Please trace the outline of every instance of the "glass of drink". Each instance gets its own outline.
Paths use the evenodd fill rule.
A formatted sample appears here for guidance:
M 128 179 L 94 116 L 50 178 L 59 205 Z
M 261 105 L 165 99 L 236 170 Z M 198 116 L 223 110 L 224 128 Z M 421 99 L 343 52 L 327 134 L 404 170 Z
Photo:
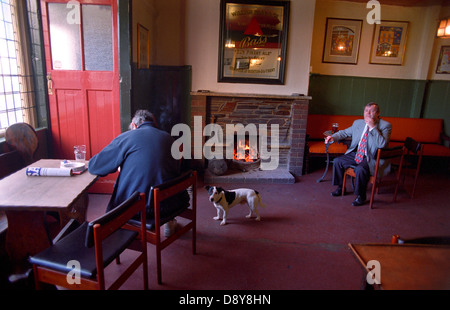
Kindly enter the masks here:
M 332 130 L 333 134 L 337 132 L 339 129 L 339 124 L 337 123 L 332 123 Z
M 75 159 L 76 161 L 80 161 L 84 162 L 85 161 L 86 153 L 86 146 L 84 145 L 76 145 L 75 147 L 74 145 L 74 149 Z

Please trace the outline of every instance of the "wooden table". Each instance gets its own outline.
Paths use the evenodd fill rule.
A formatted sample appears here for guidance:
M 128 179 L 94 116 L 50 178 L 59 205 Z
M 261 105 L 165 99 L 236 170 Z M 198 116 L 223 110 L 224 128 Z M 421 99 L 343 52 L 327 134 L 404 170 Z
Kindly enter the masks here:
M 446 290 L 450 289 L 450 246 L 440 245 L 410 244 L 349 244 L 349 246 L 363 267 L 368 273 L 367 263 L 372 260 L 378 260 L 380 269 L 380 280 L 381 284 L 373 286 L 376 288 L 390 290 Z
M 45 224 L 45 211 L 58 211 L 62 227 L 71 217 L 81 222 L 85 221 L 88 198 L 87 190 L 98 178 L 87 171 L 81 174 L 66 177 L 26 176 L 26 167 L 0 181 L 0 209 L 5 211 L 8 222 L 8 228 L 6 238 L 6 249 L 10 259 L 14 264 L 17 272 L 24 271 L 28 256 L 36 254 L 51 245 Z M 42 159 L 28 166 L 31 167 L 59 168 L 61 160 L 47 159 Z

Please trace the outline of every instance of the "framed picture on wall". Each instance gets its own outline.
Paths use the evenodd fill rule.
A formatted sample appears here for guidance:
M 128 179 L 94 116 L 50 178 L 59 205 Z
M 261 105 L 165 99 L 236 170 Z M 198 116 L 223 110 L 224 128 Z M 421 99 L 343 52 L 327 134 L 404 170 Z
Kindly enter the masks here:
M 221 0 L 218 75 L 218 82 L 272 84 L 284 84 L 284 75 L 286 59 L 286 53 L 289 11 L 290 1 L 238 0 Z
M 145 68 L 145 69 L 149 68 L 149 30 L 140 24 L 138 22 L 137 27 L 137 38 L 138 64 L 138 68 L 140 69 Z
M 441 46 L 440 54 L 439 57 L 436 70 L 436 73 L 443 74 L 450 74 L 450 46 Z
M 375 24 L 374 32 L 371 51 L 370 63 L 373 64 L 402 65 L 403 63 L 405 53 L 408 27 L 409 22 L 385 21 L 381 21 L 381 24 Z
M 357 64 L 358 58 L 362 25 L 362 20 L 343 19 L 335 18 L 327 18 L 323 56 L 323 63 Z

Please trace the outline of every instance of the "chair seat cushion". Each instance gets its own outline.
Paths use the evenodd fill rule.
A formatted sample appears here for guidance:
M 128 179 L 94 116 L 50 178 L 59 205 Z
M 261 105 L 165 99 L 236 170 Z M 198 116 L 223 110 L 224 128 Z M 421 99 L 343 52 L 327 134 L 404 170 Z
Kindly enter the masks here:
M 309 153 L 318 154 L 316 153 L 322 154 L 326 154 L 326 150 L 324 141 L 312 141 L 308 143 L 309 149 Z M 342 143 L 333 143 L 330 145 L 328 150 L 329 154 L 343 154 L 347 151 L 347 147 L 346 144 Z
M 433 156 L 446 157 L 450 157 L 450 148 L 447 147 L 443 145 L 433 144 L 424 144 L 423 153 L 424 156 Z
M 426 143 L 424 144 L 423 155 L 426 156 L 446 157 L 450 157 L 450 148 L 447 147 L 443 145 L 437 144 L 430 144 Z M 392 140 L 389 144 L 389 147 L 400 146 L 404 144 L 403 142 L 398 142 L 394 141 L 393 143 Z
M 85 247 L 85 237 L 88 224 L 86 221 L 81 226 L 52 246 L 34 256 L 30 257 L 29 261 L 34 264 L 62 272 L 67 273 L 74 270 L 72 265 L 67 266 L 68 262 L 72 260 L 78 261 L 80 265 L 80 276 L 87 278 L 92 278 L 96 276 L 97 272 L 94 247 Z M 130 230 L 119 229 L 103 241 L 103 260 L 105 268 L 110 263 L 122 252 L 130 245 L 133 240 L 137 237 L 138 233 Z

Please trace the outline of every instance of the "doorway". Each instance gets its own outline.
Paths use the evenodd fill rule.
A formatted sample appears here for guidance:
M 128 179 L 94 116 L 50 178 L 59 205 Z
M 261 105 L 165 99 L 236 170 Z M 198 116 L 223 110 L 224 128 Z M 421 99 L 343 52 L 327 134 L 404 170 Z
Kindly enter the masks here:
M 55 158 L 74 160 L 73 145 L 86 144 L 86 160 L 99 152 L 117 136 L 121 133 L 118 52 L 117 0 L 83 0 L 73 1 L 51 0 L 41 0 L 41 6 L 46 60 L 49 106 L 53 152 L 51 156 Z M 103 178 L 99 178 L 92 188 L 92 192 L 111 194 L 117 173 Z

